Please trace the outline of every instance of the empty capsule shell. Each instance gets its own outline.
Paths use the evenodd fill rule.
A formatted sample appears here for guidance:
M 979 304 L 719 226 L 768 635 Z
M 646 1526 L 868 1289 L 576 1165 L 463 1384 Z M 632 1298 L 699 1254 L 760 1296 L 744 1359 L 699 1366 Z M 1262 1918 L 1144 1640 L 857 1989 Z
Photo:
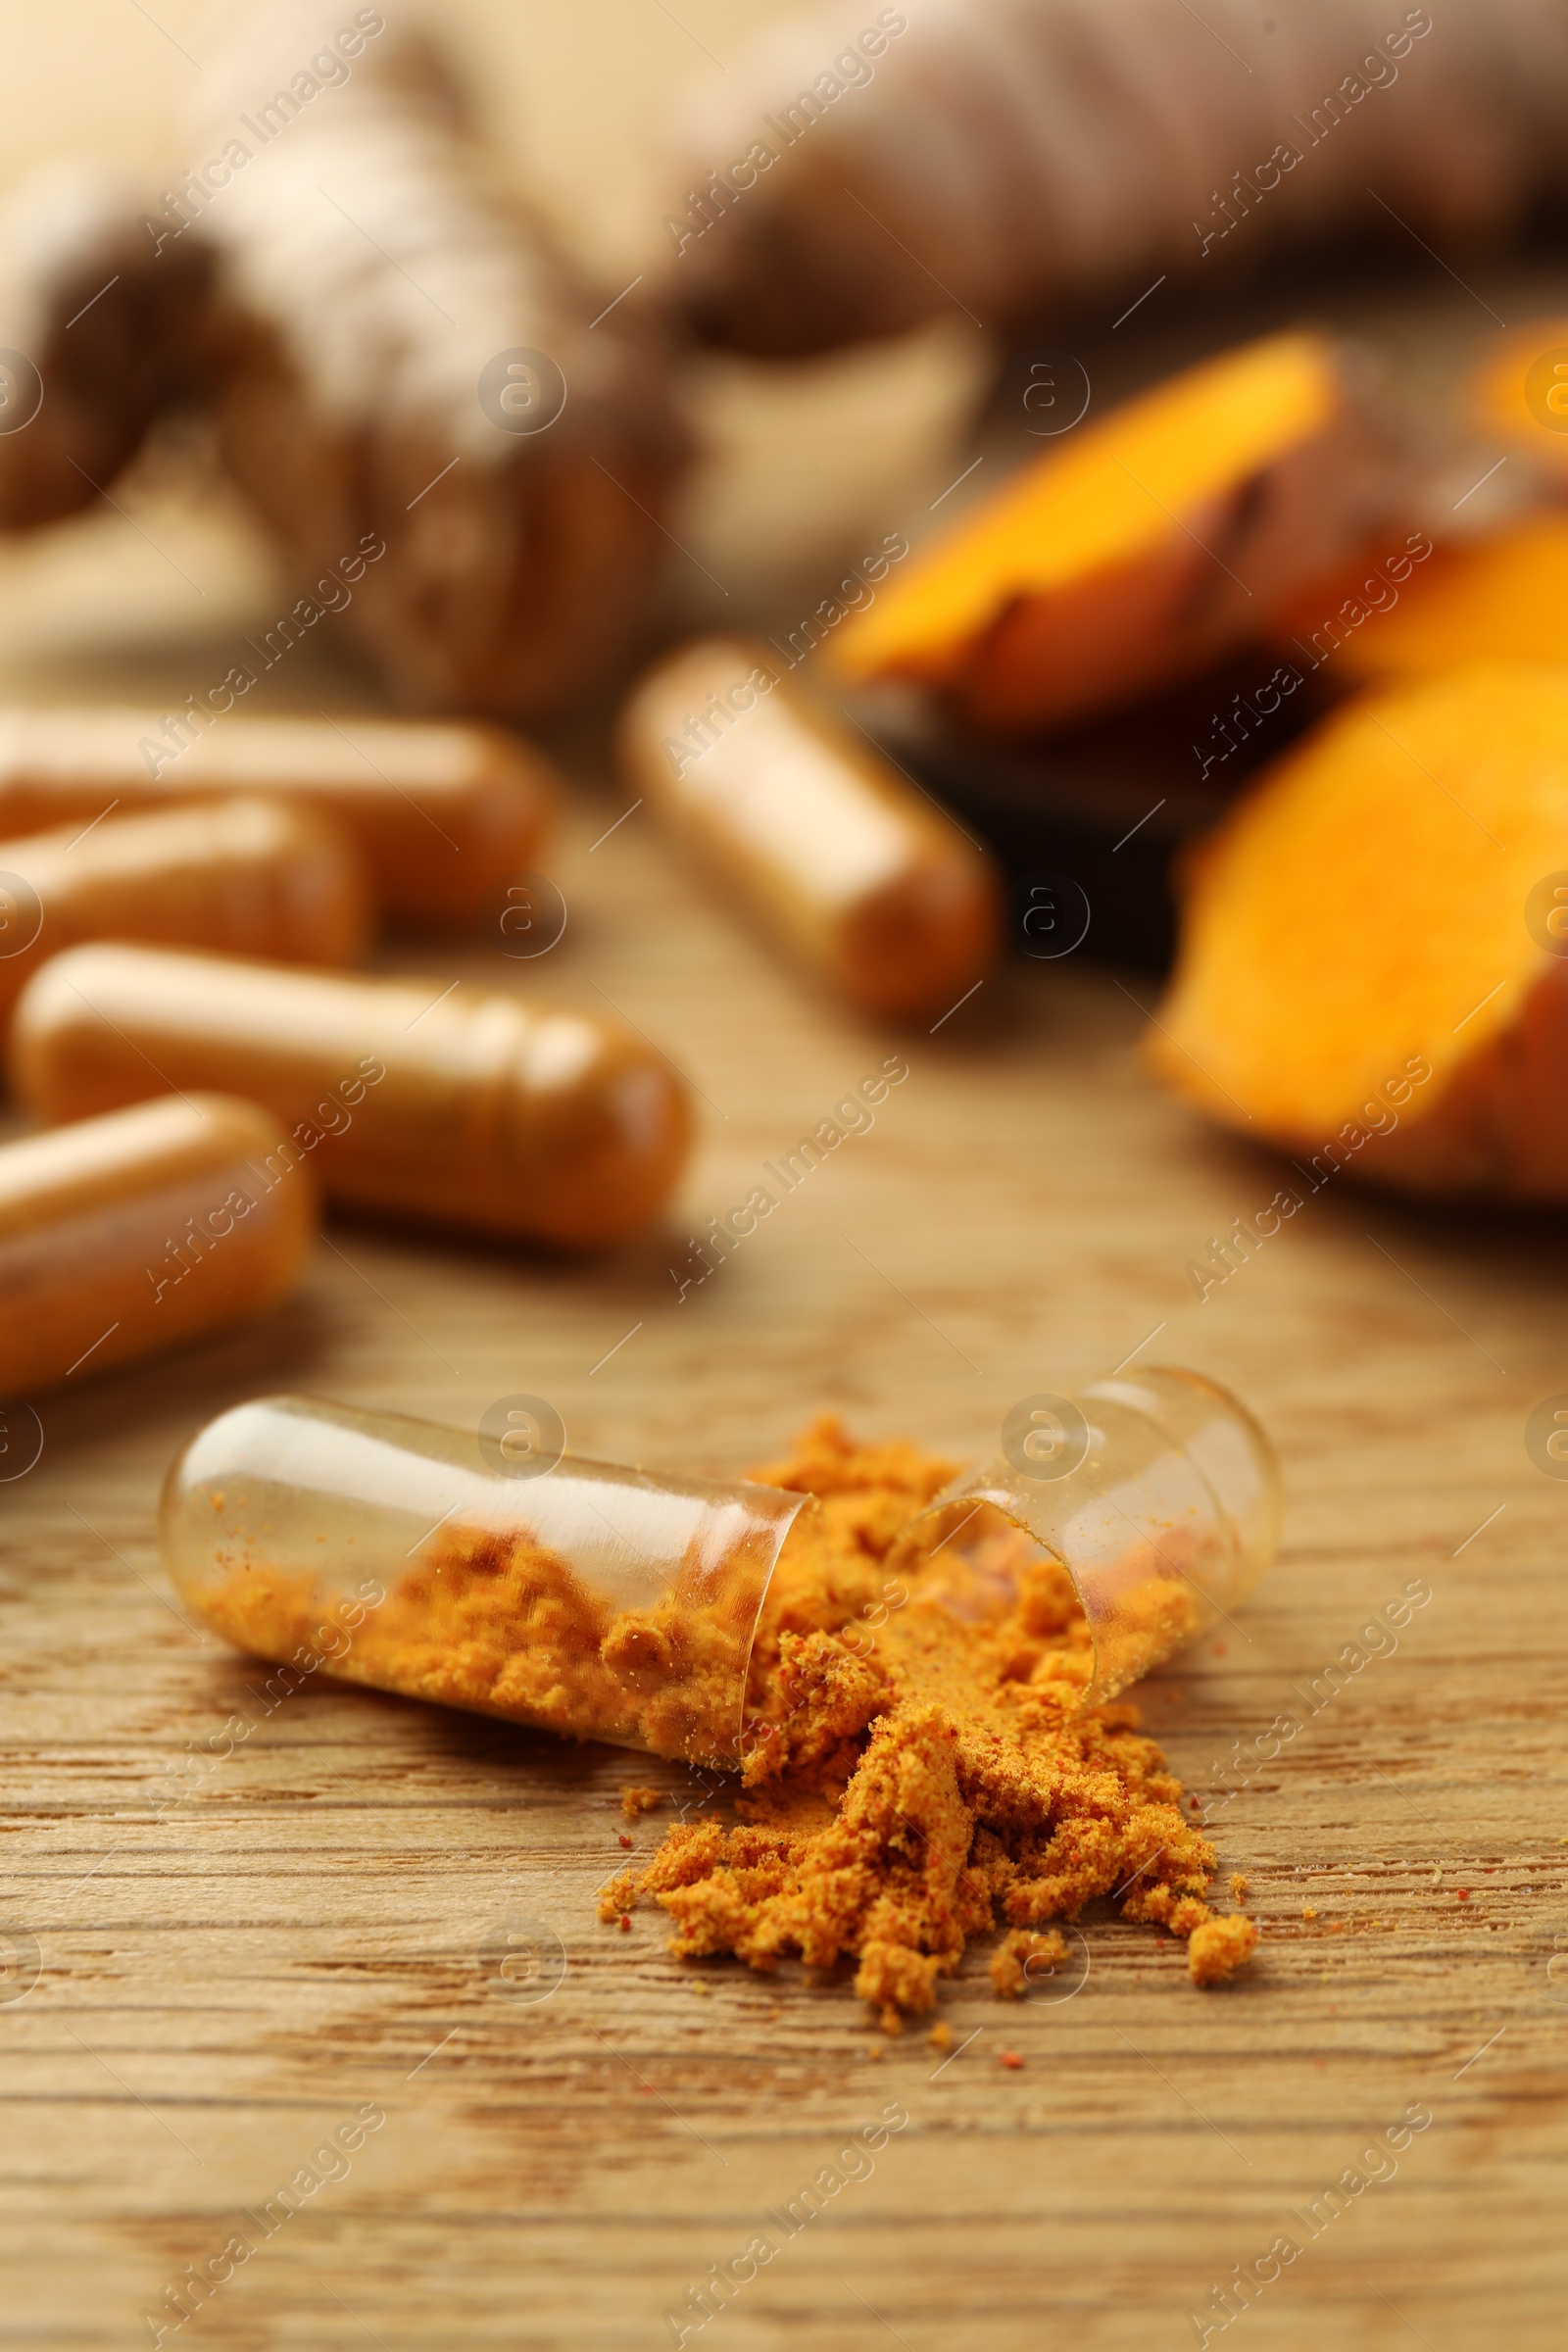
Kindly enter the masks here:
M 80 826 L 114 804 L 118 813 L 227 792 L 265 793 L 333 816 L 357 839 L 378 905 L 404 921 L 446 922 L 489 910 L 512 879 L 533 866 L 556 801 L 552 772 L 542 757 L 505 729 L 473 724 L 427 724 L 381 718 L 253 717 L 238 711 L 219 725 L 210 716 L 118 709 L 0 710 L 0 839 L 61 825 Z
M 871 1012 L 899 1016 L 945 1010 L 979 981 L 996 957 L 1000 935 L 999 891 L 990 860 L 863 736 L 815 706 L 785 676 L 781 660 L 764 646 L 724 639 L 694 644 L 659 666 L 630 697 L 619 733 L 624 768 L 633 785 L 668 819 L 745 917 L 757 913 L 807 968 L 850 1002 Z
M 16 1008 L 10 1067 L 18 1094 L 42 1118 L 74 1118 L 141 1098 L 153 1087 L 225 1089 L 264 1104 L 286 1130 L 290 1154 L 311 1157 L 325 1195 L 358 1207 L 581 1248 L 613 1242 L 649 1223 L 665 1201 L 684 1164 L 691 1127 L 686 1087 L 662 1056 L 633 1029 L 595 1014 L 542 1006 L 431 979 L 371 979 L 129 947 L 100 946 L 70 951 L 36 972 Z
M 206 1094 L 164 1098 L 0 1146 L 0 1395 L 28 1396 L 70 1379 L 82 1379 L 170 1349 L 262 1312 L 291 1289 L 316 1228 L 316 1195 L 309 1168 L 283 1158 L 277 1124 L 253 1103 Z
M 88 826 L 0 841 L 0 1023 L 7 1015 L 30 973 L 51 956 L 86 940 L 116 938 L 330 964 L 358 959 L 367 943 L 367 894 L 357 853 L 339 829 L 319 817 L 252 798 L 104 819 Z

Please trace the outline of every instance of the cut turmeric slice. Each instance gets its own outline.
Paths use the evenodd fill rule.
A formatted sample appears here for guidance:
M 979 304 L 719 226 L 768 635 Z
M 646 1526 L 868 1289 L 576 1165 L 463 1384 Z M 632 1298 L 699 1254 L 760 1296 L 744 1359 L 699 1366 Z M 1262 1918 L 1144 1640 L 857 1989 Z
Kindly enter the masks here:
M 1283 333 L 1214 359 L 1132 401 L 1036 461 L 890 582 L 833 640 L 832 661 L 846 679 L 907 678 L 942 688 L 973 723 L 1025 731 L 1071 719 L 1191 673 L 1250 635 L 1310 580 L 1336 572 L 1363 543 L 1387 498 L 1387 473 L 1379 448 L 1348 395 L 1333 345 L 1313 333 Z
M 1289 658 L 1295 648 L 1316 662 L 1333 660 L 1332 678 L 1350 682 L 1440 677 L 1476 662 L 1518 661 L 1568 665 L 1568 514 L 1552 510 L 1528 515 L 1483 538 L 1431 551 L 1424 561 L 1401 551 L 1393 562 L 1363 567 L 1328 591 L 1318 591 L 1279 623 L 1278 649 Z
M 1530 456 L 1549 475 L 1568 474 L 1568 317 L 1541 318 L 1495 338 L 1472 381 L 1472 408 L 1478 426 Z
M 1188 870 L 1178 971 L 1145 1051 L 1169 1086 L 1224 1123 L 1286 1149 L 1312 1190 L 1342 1170 L 1424 1195 L 1485 1194 L 1536 1202 L 1568 1200 L 1568 671 L 1518 663 L 1464 668 L 1443 681 L 1376 693 L 1345 708 L 1275 766 L 1201 849 Z

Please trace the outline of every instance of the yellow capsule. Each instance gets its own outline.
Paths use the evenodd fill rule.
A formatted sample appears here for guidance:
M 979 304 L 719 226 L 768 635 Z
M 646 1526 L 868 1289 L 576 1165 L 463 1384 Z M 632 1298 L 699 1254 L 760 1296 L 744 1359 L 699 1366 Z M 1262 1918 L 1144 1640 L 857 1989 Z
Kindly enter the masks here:
M 357 960 L 367 945 L 368 907 L 363 874 L 353 846 L 330 822 L 279 804 L 252 798 L 167 809 L 0 842 L 0 1023 L 5 1019 L 30 973 L 51 956 L 89 939 L 118 938 L 325 963 Z
M 164 1352 L 262 1312 L 291 1289 L 316 1230 L 316 1190 L 308 1167 L 281 1160 L 277 1123 L 257 1105 L 217 1094 L 166 1097 L 0 1146 L 0 1395 L 24 1396 Z
M 77 1117 L 137 1099 L 153 1087 L 225 1089 L 265 1104 L 287 1130 L 292 1157 L 311 1156 L 326 1196 L 357 1206 L 569 1246 L 605 1245 L 647 1225 L 666 1200 L 687 1156 L 691 1122 L 686 1086 L 653 1046 L 622 1023 L 428 979 L 373 979 L 106 944 L 68 952 L 34 974 L 16 1008 L 11 1054 L 13 1082 L 24 1102 L 50 1121 Z
M 622 760 L 633 785 L 665 816 L 729 892 L 758 913 L 805 965 L 854 1004 L 875 1013 L 911 1016 L 947 1009 L 984 975 L 999 952 L 1001 899 L 990 859 L 864 738 L 812 704 L 784 675 L 779 658 L 762 645 L 713 639 L 690 646 L 658 667 L 632 694 L 619 730 Z
M 265 793 L 334 817 L 356 838 L 379 906 L 402 920 L 436 922 L 469 917 L 496 903 L 506 883 L 533 866 L 556 801 L 555 779 L 545 760 L 517 737 L 492 725 L 422 723 L 354 716 L 342 720 L 230 715 L 223 724 L 131 708 L 0 710 L 0 839 L 60 825 L 80 826 L 113 805 L 119 813 L 225 793 Z

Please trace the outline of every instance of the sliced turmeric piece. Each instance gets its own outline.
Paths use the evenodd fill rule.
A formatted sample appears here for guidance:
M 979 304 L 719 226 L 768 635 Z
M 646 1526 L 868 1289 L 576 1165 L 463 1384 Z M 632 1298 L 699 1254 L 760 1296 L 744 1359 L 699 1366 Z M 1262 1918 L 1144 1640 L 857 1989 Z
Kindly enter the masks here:
M 1568 474 L 1568 317 L 1540 318 L 1494 339 L 1472 382 L 1472 408 L 1478 426 L 1528 455 L 1550 475 Z
M 1291 1152 L 1311 1190 L 1342 1170 L 1424 1195 L 1483 1194 L 1539 1201 L 1568 1200 L 1568 670 L 1497 662 L 1460 670 L 1444 680 L 1374 693 L 1345 708 L 1275 766 L 1205 844 L 1188 869 L 1178 971 L 1145 1050 L 1160 1077 L 1218 1120 Z
M 972 723 L 1024 731 L 1065 721 L 1191 673 L 1259 628 L 1310 580 L 1335 573 L 1362 544 L 1388 499 L 1387 466 L 1348 392 L 1334 347 L 1324 337 L 1300 332 L 1273 336 L 1200 365 L 1077 431 L 1009 480 L 999 493 L 901 570 L 832 640 L 831 660 L 846 679 L 909 678 L 944 690 Z
M 1330 589 L 1313 591 L 1278 624 L 1279 650 L 1289 658 L 1294 648 L 1317 662 L 1332 662 L 1331 677 L 1342 681 L 1440 677 L 1474 662 L 1520 661 L 1568 665 L 1568 514 L 1554 510 L 1532 514 L 1481 538 L 1420 554 L 1397 553 L 1393 561 L 1362 567 Z

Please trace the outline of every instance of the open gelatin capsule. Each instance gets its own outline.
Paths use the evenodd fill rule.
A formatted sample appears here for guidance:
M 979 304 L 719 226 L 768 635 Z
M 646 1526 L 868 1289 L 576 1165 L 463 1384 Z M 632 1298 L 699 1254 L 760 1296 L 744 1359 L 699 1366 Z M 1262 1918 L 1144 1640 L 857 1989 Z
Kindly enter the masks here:
M 964 1474 L 905 1531 L 889 1564 L 919 1575 L 918 1595 L 969 1622 L 1003 1619 L 1016 1608 L 1034 1562 L 1060 1562 L 1070 1574 L 1092 1637 L 1094 1664 L 1085 1703 L 1108 1699 L 1238 1605 L 1275 1555 L 1283 1493 L 1273 1447 L 1253 1416 L 1224 1388 L 1190 1370 L 1161 1368 L 1092 1384 L 1072 1394 L 1024 1398 L 1004 1423 L 1002 1456 Z
M 769 1486 L 664 1476 L 564 1456 L 564 1434 L 536 1399 L 498 1431 L 459 1429 L 284 1396 L 240 1404 L 198 1433 L 171 1468 L 160 1512 L 162 1554 L 187 1604 L 236 1647 L 312 1672 L 694 1762 L 733 1765 L 769 1730 L 766 1710 L 746 1711 L 752 1651 L 780 1560 L 806 1565 L 822 1524 L 812 1496 Z M 1027 1598 L 1031 1567 L 1071 1574 L 1093 1636 L 1096 1668 L 1085 1700 L 1110 1696 L 1238 1600 L 1272 1555 L 1279 1515 L 1279 1485 L 1268 1441 L 1233 1397 L 1193 1373 L 1159 1372 L 1028 1404 L 1002 1463 L 964 1476 L 907 1528 L 892 1557 L 910 1577 L 910 1604 L 973 1622 L 1004 1617 Z
M 283 1396 L 242 1403 L 202 1429 L 172 1464 L 159 1512 L 162 1556 L 188 1605 L 235 1646 L 295 1666 L 543 1728 L 699 1762 L 736 1763 L 752 1642 L 774 1561 L 809 1497 L 762 1486 L 673 1477 L 561 1456 L 537 1416 L 516 1418 L 498 1435 Z

